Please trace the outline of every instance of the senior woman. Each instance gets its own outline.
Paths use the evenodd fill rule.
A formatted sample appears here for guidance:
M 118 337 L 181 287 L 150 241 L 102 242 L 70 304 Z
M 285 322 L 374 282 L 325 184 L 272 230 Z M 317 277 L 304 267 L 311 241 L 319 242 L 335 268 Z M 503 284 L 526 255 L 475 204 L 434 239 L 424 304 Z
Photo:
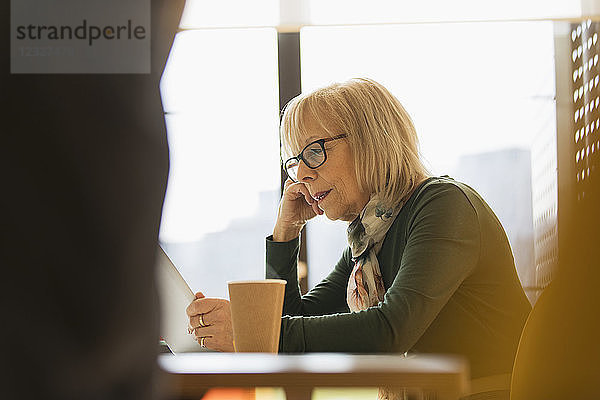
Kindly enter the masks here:
M 516 274 L 512 252 L 503 228 L 491 209 L 473 189 L 448 177 L 430 177 L 419 158 L 417 136 L 412 121 L 398 100 L 383 86 L 370 79 L 353 79 L 343 83 L 334 84 L 297 97 L 286 106 L 281 125 L 281 137 L 288 176 L 273 233 L 266 240 L 266 277 L 287 280 L 280 343 L 280 352 L 328 352 L 383 353 L 425 352 L 463 354 L 470 362 L 472 378 L 498 382 L 509 379 L 521 330 L 530 308 Z M 323 214 L 330 220 L 348 221 L 348 246 L 330 274 L 307 294 L 301 297 L 297 283 L 297 262 L 301 230 L 308 220 Z M 226 299 L 205 299 L 200 292 L 187 310 L 195 335 L 204 346 L 219 350 L 231 350 L 231 330 Z M 496 384 L 499 396 L 507 396 L 507 384 Z

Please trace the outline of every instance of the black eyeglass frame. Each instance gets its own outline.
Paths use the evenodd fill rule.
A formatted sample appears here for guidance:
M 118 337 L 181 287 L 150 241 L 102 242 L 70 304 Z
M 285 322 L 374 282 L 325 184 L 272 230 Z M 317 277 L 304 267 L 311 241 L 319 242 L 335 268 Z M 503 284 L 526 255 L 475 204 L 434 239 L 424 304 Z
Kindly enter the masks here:
M 308 144 L 302 149 L 298 156 L 292 157 L 286 160 L 283 164 L 283 168 L 288 176 L 293 182 L 297 182 L 297 180 L 291 177 L 288 171 L 287 166 L 289 162 L 293 160 L 297 160 L 298 164 L 303 161 L 306 166 L 311 169 L 316 169 L 323 165 L 327 160 L 327 153 L 324 146 L 325 143 L 347 137 L 347 134 L 342 134 L 329 138 L 319 139 Z M 315 166 L 310 166 L 306 160 L 303 156 L 304 151 L 308 148 L 315 144 L 319 144 L 324 154 L 324 158 L 322 162 Z

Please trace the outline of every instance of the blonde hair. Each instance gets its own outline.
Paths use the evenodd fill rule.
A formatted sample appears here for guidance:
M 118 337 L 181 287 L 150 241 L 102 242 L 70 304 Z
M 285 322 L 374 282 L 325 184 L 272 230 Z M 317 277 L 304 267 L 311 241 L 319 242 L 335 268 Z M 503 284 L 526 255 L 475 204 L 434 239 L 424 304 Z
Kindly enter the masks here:
M 296 97 L 286 105 L 281 122 L 280 130 L 283 159 L 296 155 L 301 151 L 302 139 L 310 136 L 305 122 L 310 119 L 323 129 L 330 137 L 345 133 L 353 155 L 357 180 L 360 190 L 379 195 L 386 205 L 391 206 L 406 198 L 429 173 L 422 163 L 419 156 L 417 135 L 411 118 L 398 100 L 382 85 L 370 79 L 362 78 L 354 78 L 342 83 L 336 83 Z

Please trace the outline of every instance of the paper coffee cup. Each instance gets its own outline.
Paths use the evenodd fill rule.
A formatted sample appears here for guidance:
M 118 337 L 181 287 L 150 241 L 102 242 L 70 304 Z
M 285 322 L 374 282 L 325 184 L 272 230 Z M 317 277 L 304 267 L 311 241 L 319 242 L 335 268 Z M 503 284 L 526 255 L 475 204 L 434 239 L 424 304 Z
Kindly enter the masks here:
M 278 352 L 282 312 L 286 280 L 267 279 L 252 281 L 230 281 L 228 284 L 233 331 L 234 347 L 236 352 L 263 352 L 274 353 Z

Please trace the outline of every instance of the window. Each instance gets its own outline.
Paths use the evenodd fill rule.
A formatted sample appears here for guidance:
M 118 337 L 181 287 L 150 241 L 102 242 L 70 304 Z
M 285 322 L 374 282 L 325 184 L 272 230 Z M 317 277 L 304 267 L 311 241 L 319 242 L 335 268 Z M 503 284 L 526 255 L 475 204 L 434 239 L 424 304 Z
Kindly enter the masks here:
M 263 278 L 264 270 L 264 237 L 273 227 L 279 197 L 277 43 L 277 32 L 273 27 L 307 15 L 308 23 L 378 24 L 368 25 L 306 26 L 300 33 L 302 90 L 308 91 L 331 82 L 364 75 L 380 81 L 398 97 L 413 118 L 419 134 L 423 159 L 433 175 L 447 174 L 473 186 L 491 205 L 506 229 L 515 257 L 518 272 L 524 286 L 535 285 L 533 243 L 531 159 L 536 142 L 545 142 L 556 133 L 556 117 L 553 22 L 481 22 L 417 23 L 426 15 L 428 21 L 470 19 L 465 10 L 472 10 L 474 19 L 489 19 L 493 17 L 469 6 L 455 15 L 451 9 L 440 10 L 439 18 L 418 6 L 407 14 L 391 3 L 375 2 L 366 9 L 355 2 L 319 1 L 309 1 L 296 11 L 289 3 L 275 0 L 259 0 L 251 7 L 238 1 L 212 2 L 188 0 L 181 24 L 184 31 L 177 35 L 161 86 L 167 122 L 171 159 L 171 172 L 159 238 L 192 287 L 215 296 L 226 296 L 226 280 Z M 319 217 L 308 224 L 309 289 L 330 271 L 346 245 L 345 224 Z M 564 7 L 554 2 L 544 9 L 547 16 L 579 13 L 573 3 Z M 495 18 L 528 18 L 535 2 L 528 8 L 506 8 L 507 14 Z M 410 23 L 393 25 L 393 15 L 405 16 Z
M 552 22 L 489 22 L 485 23 L 462 23 L 316 27 L 306 27 L 301 30 L 302 80 L 303 92 L 332 82 L 360 76 L 371 77 L 386 86 L 402 103 L 413 118 L 421 143 L 421 152 L 427 166 L 434 175 L 449 175 L 474 187 L 486 200 L 501 220 L 511 242 L 519 275 L 524 286 L 535 283 L 531 188 L 531 147 L 537 135 L 556 131 L 555 105 L 554 42 Z M 308 226 L 308 241 L 309 288 L 321 280 L 330 270 L 347 244 L 345 236 L 346 223 L 333 223 L 317 216 Z
M 227 280 L 264 278 L 264 237 L 272 231 L 279 198 L 278 94 L 276 30 L 272 28 L 204 29 L 182 31 L 177 35 L 161 82 L 161 91 L 166 118 L 171 164 L 159 240 L 192 289 L 202 291 L 208 296 L 227 297 Z

